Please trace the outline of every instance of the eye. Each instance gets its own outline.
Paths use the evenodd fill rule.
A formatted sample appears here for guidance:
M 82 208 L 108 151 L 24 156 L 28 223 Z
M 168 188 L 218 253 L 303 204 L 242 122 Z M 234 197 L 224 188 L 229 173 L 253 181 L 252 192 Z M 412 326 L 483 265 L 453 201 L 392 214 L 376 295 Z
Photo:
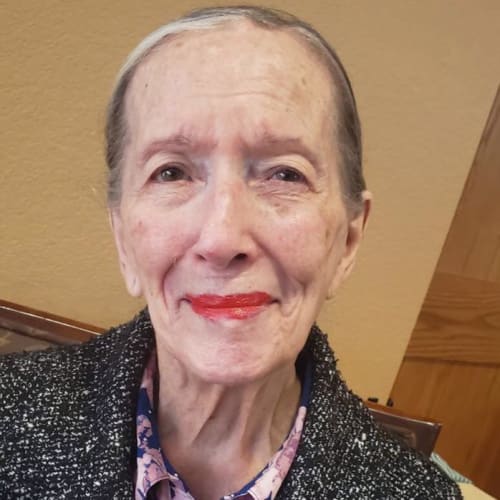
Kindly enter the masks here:
M 273 179 L 285 182 L 302 183 L 307 182 L 303 174 L 292 168 L 288 167 L 283 167 L 274 171 L 271 177 Z
M 184 168 L 180 165 L 164 165 L 155 171 L 151 178 L 157 182 L 164 183 L 185 180 L 190 180 L 190 176 L 185 172 Z

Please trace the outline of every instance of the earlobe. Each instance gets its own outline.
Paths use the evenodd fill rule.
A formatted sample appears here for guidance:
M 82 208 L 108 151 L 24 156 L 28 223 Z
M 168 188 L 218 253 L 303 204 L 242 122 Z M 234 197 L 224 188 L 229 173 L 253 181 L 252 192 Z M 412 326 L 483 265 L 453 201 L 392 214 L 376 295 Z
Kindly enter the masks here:
M 121 216 L 117 209 L 111 209 L 108 213 L 108 217 L 114 238 L 118 254 L 121 272 L 125 282 L 125 284 L 129 294 L 134 297 L 140 297 L 142 294 L 142 288 L 136 272 L 135 265 L 131 253 L 128 251 L 125 238 Z
M 333 298 L 337 290 L 342 283 L 351 273 L 355 263 L 357 253 L 365 230 L 366 230 L 368 218 L 371 208 L 372 196 L 369 191 L 362 192 L 362 207 L 348 223 L 348 228 L 345 239 L 345 250 L 327 292 L 327 300 Z
M 125 278 L 126 284 L 127 289 L 130 295 L 136 298 L 141 297 L 142 295 L 142 288 L 138 279 L 136 276 L 132 276 L 129 278 Z

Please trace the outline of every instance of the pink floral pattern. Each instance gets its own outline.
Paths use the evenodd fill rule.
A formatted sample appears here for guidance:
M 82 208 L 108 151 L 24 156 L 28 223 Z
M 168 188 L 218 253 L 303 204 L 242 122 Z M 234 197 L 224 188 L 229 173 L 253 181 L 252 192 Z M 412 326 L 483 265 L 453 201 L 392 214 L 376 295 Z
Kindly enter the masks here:
M 154 386 L 156 378 L 156 352 L 152 352 L 144 372 L 139 394 L 137 413 L 137 462 L 135 492 L 135 500 L 195 500 L 182 480 L 175 471 L 162 452 L 160 444 L 153 403 Z M 294 424 L 283 444 L 264 469 L 248 484 L 240 491 L 224 497 L 224 499 L 255 500 L 273 500 L 289 470 L 295 456 L 300 439 L 307 410 L 306 406 L 302 403 L 298 410 Z

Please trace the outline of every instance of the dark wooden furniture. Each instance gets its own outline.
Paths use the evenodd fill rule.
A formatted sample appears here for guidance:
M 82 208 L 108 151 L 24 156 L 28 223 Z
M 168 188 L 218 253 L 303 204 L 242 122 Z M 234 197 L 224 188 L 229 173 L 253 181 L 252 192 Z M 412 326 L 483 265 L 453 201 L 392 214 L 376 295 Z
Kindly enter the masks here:
M 65 344 L 80 343 L 90 339 L 94 336 L 103 333 L 104 329 L 95 326 L 72 320 L 2 300 L 0 300 L 0 328 L 13 333 L 31 337 L 44 343 L 57 344 Z
M 386 430 L 391 433 L 396 435 L 410 446 L 428 456 L 432 453 L 441 429 L 442 424 L 434 420 L 421 418 L 409 415 L 399 410 L 367 401 L 366 404 L 376 421 Z

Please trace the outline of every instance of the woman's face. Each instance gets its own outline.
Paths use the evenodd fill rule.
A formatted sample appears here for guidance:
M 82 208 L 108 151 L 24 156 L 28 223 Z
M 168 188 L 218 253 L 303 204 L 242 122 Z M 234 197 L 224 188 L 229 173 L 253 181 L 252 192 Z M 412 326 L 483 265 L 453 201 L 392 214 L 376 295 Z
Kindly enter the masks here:
M 362 232 L 362 215 L 350 221 L 342 199 L 338 171 L 338 158 L 334 146 L 330 78 L 311 52 L 287 33 L 260 29 L 247 22 L 237 22 L 216 30 L 182 35 L 154 51 L 138 69 L 126 97 L 128 140 L 125 148 L 121 203 L 111 214 L 123 272 L 130 293 L 146 297 L 160 350 L 196 376 L 213 383 L 234 384 L 256 379 L 295 361 L 326 296 L 334 291 L 349 270 Z

